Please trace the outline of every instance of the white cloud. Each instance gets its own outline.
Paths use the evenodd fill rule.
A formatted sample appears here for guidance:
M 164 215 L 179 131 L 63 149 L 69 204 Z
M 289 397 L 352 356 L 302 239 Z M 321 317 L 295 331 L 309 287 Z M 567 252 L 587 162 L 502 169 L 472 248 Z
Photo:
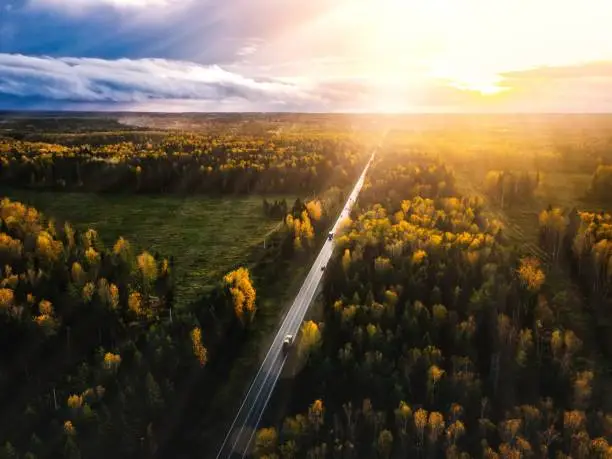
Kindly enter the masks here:
M 109 6 L 122 9 L 139 8 L 176 6 L 188 2 L 184 0 L 30 0 L 30 5 L 36 7 L 46 7 L 66 9 L 78 9 L 93 8 L 101 6 Z
M 311 99 L 311 95 L 295 85 L 271 79 L 258 80 L 227 71 L 215 65 L 207 66 L 186 62 L 157 59 L 131 60 L 127 59 L 109 60 L 86 58 L 64 58 L 38 57 L 10 54 L 0 54 L 0 94 L 28 98 L 39 98 L 60 101 L 135 103 L 165 99 L 220 101 L 227 99 L 242 99 L 252 102 L 274 102 L 290 100 L 296 103 L 304 103 Z
M 133 22 L 143 21 L 150 22 L 160 19 L 168 20 L 191 8 L 195 2 L 208 0 L 29 0 L 26 7 L 33 11 L 41 10 L 58 12 L 70 17 L 90 19 L 100 11 L 105 10 L 116 13 Z
M 126 59 L 112 60 L 67 57 L 63 58 L 41 57 L 0 53 L 0 109 L 7 108 L 7 104 L 67 108 L 174 111 L 327 111 L 484 112 L 612 112 L 612 98 L 605 95 L 612 94 L 612 61 L 575 66 L 543 68 L 502 74 L 504 85 L 509 87 L 509 91 L 490 97 L 453 87 L 443 80 L 431 78 L 414 78 L 402 81 L 343 76 L 330 77 L 323 71 L 318 75 L 299 77 L 275 77 L 273 72 L 262 78 L 252 77 L 248 67 L 225 69 L 217 65 L 203 65 L 190 62 L 159 59 Z

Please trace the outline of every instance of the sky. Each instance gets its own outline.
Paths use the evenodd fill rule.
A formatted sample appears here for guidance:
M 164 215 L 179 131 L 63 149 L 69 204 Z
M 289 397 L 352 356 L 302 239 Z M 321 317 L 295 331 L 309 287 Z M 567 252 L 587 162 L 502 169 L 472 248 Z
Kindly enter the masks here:
M 258 111 L 451 113 L 462 112 L 612 112 L 612 2 L 608 0 L 20 0 L 0 0 L 0 109 L 180 111 Z

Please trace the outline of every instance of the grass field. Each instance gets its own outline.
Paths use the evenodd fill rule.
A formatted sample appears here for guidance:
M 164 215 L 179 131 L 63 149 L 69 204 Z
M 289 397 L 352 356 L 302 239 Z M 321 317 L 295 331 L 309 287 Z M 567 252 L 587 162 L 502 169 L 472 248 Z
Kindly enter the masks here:
M 183 305 L 195 299 L 204 292 L 208 285 L 216 282 L 229 269 L 240 263 L 248 263 L 245 257 L 252 245 L 263 243 L 264 236 L 277 226 L 279 222 L 265 217 L 261 209 L 262 197 L 256 196 L 223 198 L 125 195 L 101 195 L 81 193 L 46 193 L 11 189 L 3 190 L 1 194 L 35 207 L 47 215 L 60 220 L 68 220 L 78 229 L 92 228 L 98 231 L 105 244 L 110 247 L 120 235 L 126 238 L 139 250 L 157 251 L 165 256 L 174 255 L 176 263 L 175 271 L 177 284 L 176 306 Z

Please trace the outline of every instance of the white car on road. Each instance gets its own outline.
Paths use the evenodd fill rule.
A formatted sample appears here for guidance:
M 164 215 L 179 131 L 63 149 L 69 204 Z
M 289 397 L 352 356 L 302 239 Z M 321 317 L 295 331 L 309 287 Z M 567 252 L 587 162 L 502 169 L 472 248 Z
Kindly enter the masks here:
M 287 334 L 284 339 L 283 342 L 283 349 L 285 352 L 289 350 L 289 348 L 293 345 L 294 341 L 294 336 L 290 334 Z

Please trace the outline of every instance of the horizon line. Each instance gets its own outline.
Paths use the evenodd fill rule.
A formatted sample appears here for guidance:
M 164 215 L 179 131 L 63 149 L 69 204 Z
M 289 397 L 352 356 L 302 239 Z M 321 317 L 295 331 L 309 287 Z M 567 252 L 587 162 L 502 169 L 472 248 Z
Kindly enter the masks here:
M 565 116 L 569 115 L 580 116 L 607 116 L 612 115 L 612 111 L 598 111 L 588 112 L 584 111 L 532 112 L 528 111 L 504 112 L 390 112 L 339 111 L 163 111 L 101 110 L 55 109 L 0 109 L 0 115 L 9 114 L 22 114 L 26 115 L 33 114 L 103 114 L 110 115 L 114 114 L 137 115 L 301 115 L 376 116 L 520 116 Z

